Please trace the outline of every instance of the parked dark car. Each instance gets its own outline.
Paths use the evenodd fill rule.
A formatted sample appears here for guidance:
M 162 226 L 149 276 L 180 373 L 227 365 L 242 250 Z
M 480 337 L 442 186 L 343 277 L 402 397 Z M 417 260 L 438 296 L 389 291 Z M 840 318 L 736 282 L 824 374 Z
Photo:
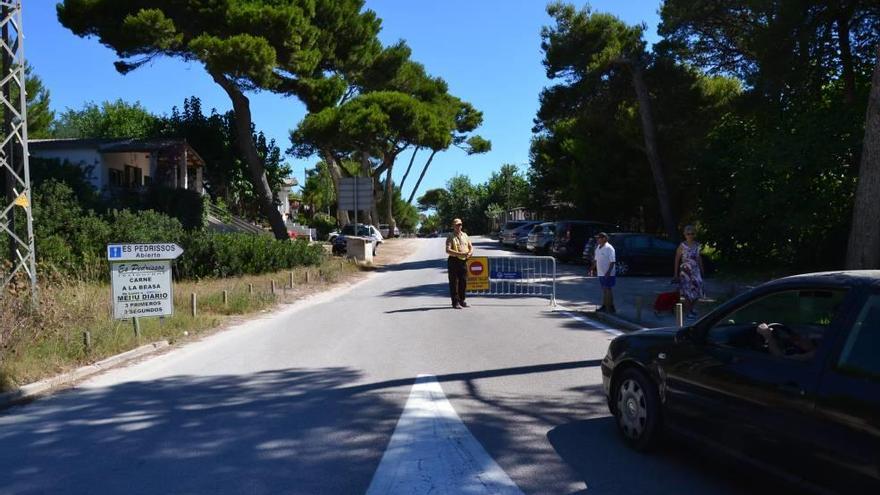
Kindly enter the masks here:
M 502 245 L 506 247 L 516 248 L 516 240 L 523 235 L 527 235 L 528 233 L 534 225 L 541 223 L 540 221 L 523 221 L 521 222 L 507 222 L 505 228 L 502 232 L 501 241 Z M 515 223 L 519 223 L 516 227 L 510 228 L 507 227 Z
M 621 276 L 641 274 L 662 275 L 672 276 L 674 272 L 674 261 L 678 244 L 659 237 L 648 234 L 636 233 L 608 233 L 608 242 L 614 247 L 616 255 L 616 275 Z M 583 252 L 583 259 L 588 265 L 592 263 L 597 241 L 594 236 L 586 242 Z
M 506 222 L 500 230 L 498 235 L 498 239 L 501 244 L 504 245 L 505 235 L 510 233 L 517 228 L 527 223 L 524 219 L 520 221 L 510 221 Z M 512 240 L 515 242 L 515 239 Z
M 537 253 L 547 253 L 555 236 L 555 223 L 551 222 L 546 222 L 534 226 L 528 236 L 526 248 L 528 250 Z
M 601 222 L 564 220 L 555 222 L 555 236 L 550 248 L 550 253 L 555 257 L 563 261 L 576 260 L 580 260 L 586 241 L 591 238 L 597 233 L 601 231 L 610 232 L 620 230 L 616 225 Z
M 732 299 L 688 327 L 640 331 L 619 336 L 612 341 L 601 366 L 608 403 L 624 441 L 640 451 L 655 445 L 662 430 L 675 432 L 762 468 L 770 467 L 790 480 L 849 494 L 880 494 L 880 270 L 799 275 L 770 282 Z
M 531 229 L 526 229 L 522 231 L 518 231 L 517 238 L 515 242 L 515 250 L 527 250 L 527 245 L 528 237 Z

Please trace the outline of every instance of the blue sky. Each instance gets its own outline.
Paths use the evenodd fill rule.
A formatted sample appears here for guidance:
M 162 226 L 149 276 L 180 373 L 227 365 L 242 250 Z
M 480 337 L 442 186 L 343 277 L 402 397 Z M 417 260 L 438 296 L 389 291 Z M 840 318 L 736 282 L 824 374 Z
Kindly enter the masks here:
M 412 47 L 414 59 L 424 64 L 429 73 L 445 78 L 453 94 L 473 104 L 484 113 L 484 124 L 477 132 L 493 142 L 493 150 L 487 154 L 468 157 L 456 148 L 436 156 L 418 192 L 442 186 L 455 174 L 466 174 L 475 182 L 483 182 L 504 163 L 514 163 L 527 170 L 529 142 L 540 90 L 548 84 L 541 62 L 540 29 L 551 23 L 542 0 L 367 0 L 367 7 L 375 11 L 384 22 L 380 39 L 387 45 L 403 38 Z M 122 77 L 113 69 L 114 53 L 94 40 L 77 38 L 57 22 L 53 0 L 24 2 L 25 55 L 50 91 L 52 106 L 59 113 L 67 108 L 81 108 L 84 103 L 119 99 L 139 102 L 154 114 L 167 114 L 173 106 L 182 106 L 184 98 L 194 95 L 201 97 L 205 109 L 215 108 L 223 112 L 231 108 L 230 100 L 206 74 L 202 65 L 163 58 Z M 250 94 L 254 123 L 285 150 L 289 145 L 289 132 L 304 116 L 304 108 L 298 101 L 266 93 Z M 655 41 L 660 0 L 595 0 L 590 3 L 596 11 L 611 12 L 630 24 L 646 22 L 648 41 Z M 316 160 L 289 159 L 295 175 L 302 183 L 305 168 L 313 166 Z M 409 154 L 396 167 L 394 180 L 399 181 L 406 167 Z M 408 195 L 416 179 L 409 178 L 403 194 Z

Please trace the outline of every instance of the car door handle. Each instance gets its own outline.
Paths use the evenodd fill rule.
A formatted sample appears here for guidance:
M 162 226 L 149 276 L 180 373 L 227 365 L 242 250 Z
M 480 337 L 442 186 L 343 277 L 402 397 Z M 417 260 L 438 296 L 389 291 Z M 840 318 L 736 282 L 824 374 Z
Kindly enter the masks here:
M 804 389 L 798 384 L 794 382 L 787 382 L 777 386 L 778 390 L 789 394 L 796 395 L 804 396 L 806 393 Z

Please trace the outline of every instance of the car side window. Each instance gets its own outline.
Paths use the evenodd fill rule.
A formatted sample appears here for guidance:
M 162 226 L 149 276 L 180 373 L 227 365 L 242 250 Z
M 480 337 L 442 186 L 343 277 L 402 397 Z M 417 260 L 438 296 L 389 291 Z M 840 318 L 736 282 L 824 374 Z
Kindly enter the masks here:
M 650 244 L 649 238 L 644 236 L 630 236 L 627 240 L 627 248 L 634 249 L 647 249 Z
M 652 243 L 654 248 L 658 249 L 669 250 L 676 250 L 678 246 L 676 243 L 667 240 L 661 239 L 652 239 Z
M 760 298 L 736 309 L 719 319 L 708 331 L 706 340 L 717 345 L 747 350 L 780 357 L 807 361 L 814 355 L 832 322 L 845 295 L 845 290 L 824 290 L 791 290 L 776 292 Z
M 880 295 L 871 295 L 863 307 L 847 338 L 836 365 L 839 370 L 845 373 L 872 379 L 876 381 L 880 381 L 880 333 Z

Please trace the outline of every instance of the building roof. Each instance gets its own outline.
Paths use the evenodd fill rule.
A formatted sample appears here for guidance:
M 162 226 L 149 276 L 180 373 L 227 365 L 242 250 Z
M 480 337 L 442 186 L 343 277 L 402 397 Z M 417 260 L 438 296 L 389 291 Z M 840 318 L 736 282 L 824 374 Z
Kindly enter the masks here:
M 130 152 L 163 150 L 168 148 L 188 145 L 187 141 L 182 138 L 124 139 L 90 138 L 85 139 L 30 139 L 28 143 L 30 148 L 43 150 L 56 149 L 76 149 L 91 148 L 101 152 Z
M 93 149 L 101 153 L 142 152 L 151 152 L 183 147 L 187 148 L 188 153 L 194 154 L 197 163 L 204 164 L 203 160 L 195 149 L 183 138 L 154 138 L 148 139 L 120 138 L 88 138 L 84 139 L 32 139 L 28 140 L 29 149 L 37 151 L 44 150 Z

